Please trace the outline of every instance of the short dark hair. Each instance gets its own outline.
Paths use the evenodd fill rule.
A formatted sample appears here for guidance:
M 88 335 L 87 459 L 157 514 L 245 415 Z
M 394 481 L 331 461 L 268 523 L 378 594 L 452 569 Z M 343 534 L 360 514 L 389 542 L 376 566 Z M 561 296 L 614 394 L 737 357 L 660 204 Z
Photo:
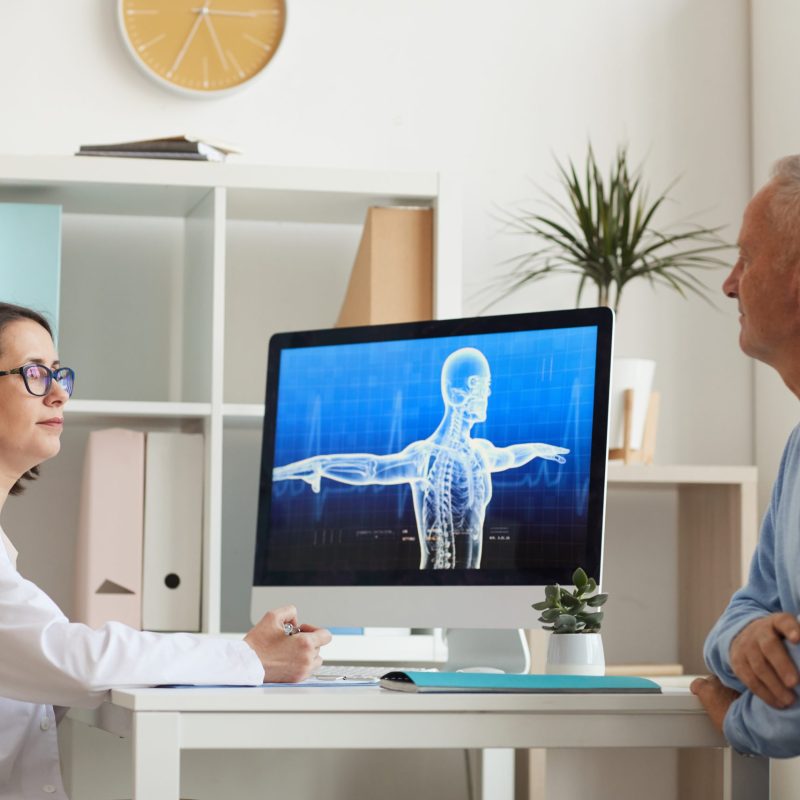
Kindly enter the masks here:
M 2 334 L 6 327 L 14 321 L 27 320 L 33 321 L 45 329 L 52 338 L 52 329 L 48 321 L 41 313 L 26 307 L 8 303 L 0 302 L 0 346 L 2 342 Z M 39 474 L 39 466 L 34 466 L 20 477 L 10 489 L 10 495 L 18 495 L 24 491 L 23 480 L 35 480 Z M 3 351 L 0 347 L 0 355 Z

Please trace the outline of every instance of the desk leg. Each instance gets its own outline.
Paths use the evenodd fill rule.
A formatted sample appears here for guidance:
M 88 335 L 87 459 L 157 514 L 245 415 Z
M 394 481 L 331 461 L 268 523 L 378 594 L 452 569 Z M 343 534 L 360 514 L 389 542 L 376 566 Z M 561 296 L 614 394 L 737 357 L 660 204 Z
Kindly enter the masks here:
M 728 800 L 767 800 L 770 796 L 770 763 L 768 758 L 754 758 L 740 755 L 730 748 L 726 748 L 724 752 L 724 797 Z
M 482 749 L 481 792 L 481 800 L 514 800 L 515 753 L 513 749 L 500 748 Z
M 134 715 L 132 736 L 133 742 L 133 800 L 179 800 L 180 790 L 180 758 L 179 717 L 178 713 L 161 713 L 139 712 Z

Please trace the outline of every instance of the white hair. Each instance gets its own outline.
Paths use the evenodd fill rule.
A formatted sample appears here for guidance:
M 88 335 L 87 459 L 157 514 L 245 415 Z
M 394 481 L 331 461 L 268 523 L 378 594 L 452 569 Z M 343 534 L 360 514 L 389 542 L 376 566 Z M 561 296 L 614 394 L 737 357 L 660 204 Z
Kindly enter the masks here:
M 781 159 L 774 164 L 772 171 L 772 184 L 775 188 L 770 203 L 770 213 L 775 223 L 781 232 L 791 239 L 800 240 L 800 155 L 791 155 Z

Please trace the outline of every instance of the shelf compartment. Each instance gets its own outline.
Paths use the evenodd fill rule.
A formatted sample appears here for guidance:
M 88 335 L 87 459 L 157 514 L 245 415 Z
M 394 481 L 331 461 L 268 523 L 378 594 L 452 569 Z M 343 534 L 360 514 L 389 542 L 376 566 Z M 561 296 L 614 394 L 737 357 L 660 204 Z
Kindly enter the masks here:
M 131 401 L 85 400 L 76 400 L 69 401 L 65 409 L 66 415 L 87 418 L 120 417 L 200 419 L 210 416 L 211 412 L 211 403 L 186 403 Z
M 349 226 L 327 224 L 301 225 L 295 223 L 249 222 L 230 218 L 231 190 L 227 190 L 228 220 L 226 225 L 224 343 L 225 374 L 223 403 L 254 404 L 264 400 L 269 338 L 277 332 L 326 328 L 335 324 L 344 300 L 361 233 L 360 224 Z M 286 304 L 285 297 L 296 297 L 298 302 Z
M 232 425 L 226 420 L 223 433 L 221 509 L 220 586 L 220 630 L 224 632 L 248 630 L 250 626 L 250 599 L 253 575 L 260 473 L 261 447 L 261 432 L 248 426 Z M 287 587 L 287 602 L 291 602 L 291 592 Z

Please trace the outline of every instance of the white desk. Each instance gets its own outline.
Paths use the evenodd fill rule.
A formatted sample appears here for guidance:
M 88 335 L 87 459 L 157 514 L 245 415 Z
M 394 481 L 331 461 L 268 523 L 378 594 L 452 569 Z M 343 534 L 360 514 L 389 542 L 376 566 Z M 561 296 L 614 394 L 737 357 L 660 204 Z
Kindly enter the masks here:
M 575 747 L 725 747 L 724 739 L 714 730 L 695 698 L 683 691 L 654 695 L 601 695 L 467 694 L 417 695 L 365 687 L 340 688 L 146 689 L 113 690 L 110 699 L 95 711 L 71 710 L 71 717 L 132 741 L 134 800 L 177 800 L 180 794 L 180 750 L 229 749 L 385 749 L 422 748 L 471 749 Z M 726 768 L 730 800 L 763 800 L 769 796 L 769 761 L 741 757 L 727 750 Z

